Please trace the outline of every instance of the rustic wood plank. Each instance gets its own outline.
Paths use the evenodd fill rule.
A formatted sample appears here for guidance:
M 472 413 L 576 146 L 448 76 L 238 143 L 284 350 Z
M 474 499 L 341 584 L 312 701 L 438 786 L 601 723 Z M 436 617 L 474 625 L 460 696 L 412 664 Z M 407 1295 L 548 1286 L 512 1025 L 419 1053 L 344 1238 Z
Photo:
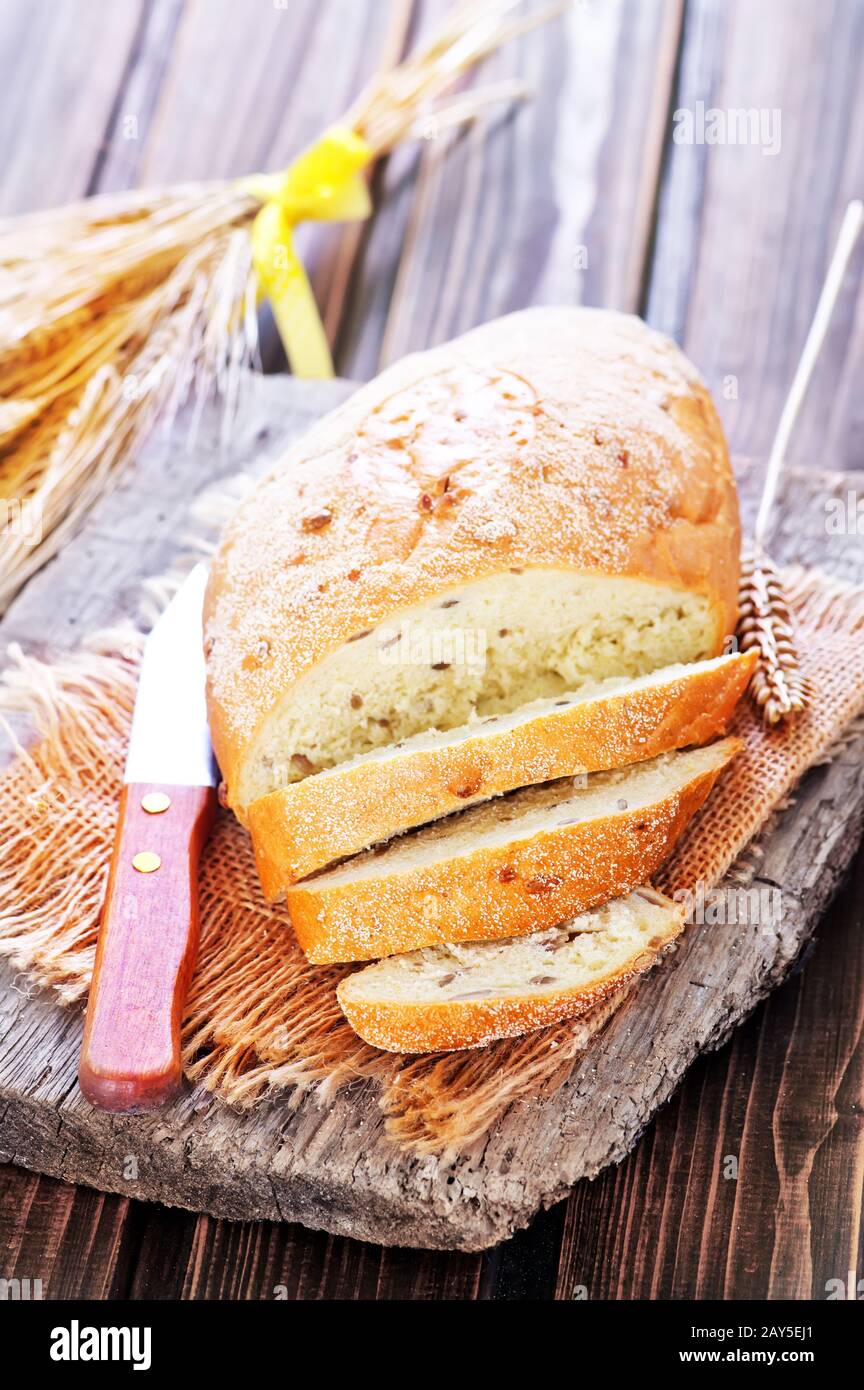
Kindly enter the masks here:
M 592 1297 L 764 1297 L 825 1295 L 825 1282 L 843 1268 L 861 1268 L 860 1142 L 845 1117 L 820 1117 L 829 1132 L 822 1144 L 804 1139 L 819 1125 L 814 1110 L 854 1086 L 854 1066 L 839 1080 L 832 1055 L 855 1050 L 864 973 L 847 893 L 820 926 L 820 945 L 805 974 L 785 987 L 736 1036 L 720 1058 L 694 1066 L 681 1091 L 622 1169 L 603 1174 L 596 1186 L 579 1185 L 569 1202 L 558 1290 L 565 1299 L 586 1285 Z M 861 48 L 861 16 L 841 2 L 829 15 L 792 5 L 749 6 L 689 0 L 675 107 L 782 105 L 783 145 L 780 155 L 768 158 L 740 148 L 668 145 L 647 304 L 649 319 L 681 340 L 706 370 L 735 444 L 754 452 L 767 446 L 804 337 L 846 197 L 860 191 L 864 162 L 860 89 L 851 94 L 849 70 Z M 860 405 L 848 383 L 860 370 L 862 249 L 858 249 L 792 452 L 810 467 L 860 467 Z M 786 508 L 775 524 L 775 546 L 791 558 L 826 526 L 824 509 L 797 518 Z M 852 578 L 857 553 L 842 534 L 823 542 L 832 568 Z M 738 1155 L 747 1128 L 747 1171 L 737 1183 L 721 1176 L 725 1155 Z M 738 377 L 739 401 L 723 399 L 726 374 Z M 802 1058 L 794 1086 L 788 1075 L 790 1049 Z M 788 1154 L 780 1156 L 773 1128 L 782 1128 Z M 788 1190 L 778 1210 L 780 1161 Z M 783 1009 L 806 1000 L 790 1024 Z M 829 133 L 838 120 L 848 123 L 843 135 Z
M 455 1253 L 387 1250 L 291 1225 L 256 1222 L 226 1222 L 90 1191 L 4 1165 L 0 1171 L 0 1278 L 41 1278 L 43 1297 L 111 1297 L 207 1299 L 391 1299 L 428 1300 L 477 1298 L 480 1286 L 481 1256 Z
M 593 1183 L 580 1183 L 569 1198 L 556 1297 L 561 1300 L 657 1298 L 722 1296 L 722 1275 L 733 1197 L 730 1184 L 720 1180 L 722 1151 L 731 1148 L 727 1090 L 732 1066 L 746 1102 L 749 1071 L 746 1062 L 748 1040 L 752 1041 L 753 1023 L 746 1023 L 718 1059 L 700 1059 L 688 1073 L 678 1094 L 657 1118 L 634 1152 L 618 1168 L 609 1168 Z M 714 1277 L 698 1283 L 704 1256 Z M 718 1135 L 709 1131 L 710 1118 L 724 1125 Z
M 0 658 L 12 640 L 37 653 L 70 649 L 89 632 L 108 626 L 137 611 L 142 580 L 170 569 L 184 552 L 185 538 L 191 535 L 190 505 L 199 491 L 238 472 L 244 460 L 255 459 L 257 468 L 264 469 L 316 419 L 343 401 L 354 387 L 348 382 L 297 382 L 292 379 L 253 376 L 246 381 L 248 411 L 228 448 L 220 443 L 218 411 L 208 411 L 192 449 L 182 425 L 178 435 L 166 437 L 160 429 L 149 442 L 140 466 L 132 465 L 122 473 L 113 492 L 106 494 L 74 543 L 77 563 L 69 565 L 63 555 L 53 559 L 31 580 L 8 611 L 0 628 Z M 154 461 L 156 469 L 151 487 L 145 480 Z M 57 566 L 66 571 L 62 584 L 57 583 Z
M 239 177 L 261 169 L 279 169 L 342 112 L 371 72 L 388 26 L 388 8 L 369 0 L 292 0 L 291 5 L 238 5 L 231 0 L 186 0 L 150 117 L 141 123 L 141 156 L 134 175 L 141 184 L 160 184 L 205 178 Z M 114 131 L 115 139 L 122 142 L 122 131 Z
M 380 1272 L 375 1296 L 383 1301 L 408 1297 L 424 1301 L 435 1300 L 475 1300 L 481 1297 L 482 1279 L 488 1257 L 456 1252 L 439 1252 L 398 1249 L 383 1249 L 380 1254 Z
M 552 1100 L 519 1107 L 485 1143 L 450 1164 L 404 1156 L 386 1139 L 373 1085 L 337 1097 L 324 1112 L 311 1100 L 289 1115 L 279 1103 L 242 1116 L 193 1093 L 155 1117 L 96 1115 L 77 1096 L 74 1080 L 80 1033 L 80 1015 L 58 1010 L 46 994 L 26 1000 L 8 988 L 1 996 L 0 1091 L 5 1107 L 1 1156 L 60 1176 L 237 1219 L 281 1218 L 390 1244 L 478 1250 L 524 1226 L 539 1206 L 559 1199 L 580 1175 L 593 1175 L 626 1153 L 658 1105 L 670 1095 L 697 1052 L 721 1043 L 737 1020 L 786 974 L 842 875 L 864 812 L 864 737 L 840 758 L 811 775 L 767 843 L 762 875 L 784 886 L 784 916 L 775 936 L 735 930 L 733 942 L 710 932 L 690 933 L 675 958 L 643 981 L 635 1000 L 610 1023 L 601 1046 L 590 1050 L 567 1085 Z M 114 616 L 132 600 L 137 575 L 165 566 L 198 480 L 233 471 L 245 456 L 257 470 L 267 464 L 261 455 L 302 425 L 294 403 L 322 402 L 348 389 L 331 382 L 308 394 L 301 383 L 271 379 L 238 436 L 236 449 L 213 466 L 214 421 L 209 419 L 195 449 L 181 461 L 170 440 L 161 440 L 124 478 L 123 489 L 100 502 L 81 534 L 26 590 L 9 612 L 4 628 L 19 640 L 37 630 L 48 647 L 69 646 L 70 634 Z M 827 539 L 820 519 L 827 487 L 843 492 L 849 479 L 799 475 L 784 506 L 795 519 L 795 554 L 810 560 L 825 555 Z M 845 553 L 864 575 L 864 537 L 849 537 Z M 139 1156 L 139 1175 L 130 1182 L 123 1167 L 130 1152 Z M 84 600 L 95 576 L 105 595 Z M 370 1274 L 364 1265 L 356 1277 L 365 1288 Z M 690 979 L 702 983 L 697 1000 Z
M 699 1060 L 637 1149 L 619 1168 L 607 1170 L 595 1184 L 580 1184 L 569 1201 L 556 1296 L 631 1299 L 825 1299 L 831 1279 L 847 1280 L 849 1270 L 861 1269 L 861 1188 L 864 1142 L 860 1124 L 862 1009 L 864 970 L 861 897 L 864 886 L 864 861 L 860 855 L 853 878 L 818 931 L 818 941 L 805 967 L 768 999 L 716 1058 Z
M 828 956 L 823 969 L 798 975 L 790 987 L 766 1005 L 765 1032 L 775 1040 L 769 1049 L 761 1038 L 742 1137 L 739 1173 L 724 1284 L 742 1289 L 745 1298 L 753 1280 L 741 1279 L 754 1250 L 762 1250 L 768 1276 L 764 1284 L 768 1297 L 825 1298 L 827 1280 L 857 1269 L 861 1231 L 861 1175 L 864 1170 L 864 1135 L 859 1120 L 864 1072 L 864 1051 L 862 1047 L 864 959 L 860 903 L 864 872 L 860 862 L 835 928 L 819 938 L 814 954 Z M 774 1164 L 753 1161 L 764 1148 L 759 1131 L 770 1114 Z M 813 1225 L 822 1235 L 815 1270 L 813 1256 Z M 821 1182 L 813 1181 L 816 1162 L 821 1166 Z
M 5 1165 L 0 1168 L 0 1267 L 0 1277 L 24 1279 L 40 1280 L 43 1299 L 74 1298 L 101 1299 L 126 1295 L 135 1245 L 128 1220 L 130 1203 L 125 1199 L 45 1178 Z
M 839 431 L 843 438 L 839 452 L 835 447 L 826 448 L 825 433 L 821 434 L 819 444 L 822 458 L 824 459 L 826 452 L 829 456 L 832 452 L 839 456 L 848 457 L 848 462 L 854 464 L 858 462 L 858 457 L 852 456 L 851 451 L 855 436 L 854 431 L 857 426 L 860 434 L 860 420 L 856 426 L 855 407 L 855 401 L 849 399 L 852 393 L 855 378 L 850 371 L 841 375 L 839 388 L 833 378 L 834 367 L 832 363 L 832 377 L 831 384 L 835 394 L 828 398 L 835 401 L 832 419 L 832 430 L 834 436 Z M 691 3 L 689 8 L 690 14 L 705 15 L 708 19 L 717 21 L 714 28 L 715 35 L 724 31 L 724 25 L 720 22 L 722 18 L 721 6 L 714 7 L 705 5 L 696 6 Z M 843 1150 L 838 1157 L 838 1161 L 841 1165 L 841 1172 L 849 1171 L 842 1166 L 848 1157 Z M 674 225 L 674 219 L 666 217 L 665 221 L 667 236 L 670 225 Z M 689 250 L 681 261 L 681 268 L 689 264 Z M 816 1163 L 831 1145 L 830 1139 L 821 1151 Z M 839 397 L 844 399 L 842 411 L 838 408 L 835 400 Z M 679 241 L 678 250 L 682 252 L 687 249 L 685 243 Z M 682 274 L 680 278 L 686 287 L 689 278 L 686 274 Z M 663 264 L 669 265 L 676 258 L 667 256 Z M 698 1201 L 693 1214 L 694 1219 L 698 1221 Z M 811 1077 L 807 1080 L 808 1087 L 812 1087 L 814 1083 Z M 842 561 L 842 556 L 832 556 L 832 560 Z M 742 437 L 742 442 L 749 445 L 750 441 Z M 688 33 L 692 36 L 692 31 L 688 23 Z M 824 414 L 820 419 L 820 425 L 824 420 Z M 435 1256 L 423 1257 L 434 1260 Z M 854 141 L 851 147 L 854 151 Z M 309 1239 L 317 1239 L 315 1236 Z M 694 261 L 699 259 L 694 257 Z M 825 1189 L 830 1192 L 830 1188 Z
M 538 1258 L 524 1259 L 529 1233 L 522 1233 L 506 1264 L 511 1282 L 505 1286 L 499 1271 L 500 1253 L 489 1256 L 384 1248 L 283 1223 L 222 1221 L 77 1187 L 9 1165 L 0 1165 L 0 1278 L 41 1279 L 43 1298 L 125 1298 L 310 1300 L 461 1300 L 506 1296 L 517 1278 L 521 1289 L 539 1287 L 527 1275 L 538 1267 Z M 557 1263 L 548 1232 L 544 1232 L 542 1287 L 546 1290 Z M 481 1269 L 486 1271 L 481 1296 Z
M 716 397 L 734 450 L 755 454 L 767 451 L 806 334 L 846 202 L 864 187 L 864 85 L 860 80 L 860 57 L 864 40 L 864 9 L 853 0 L 815 7 L 804 0 L 764 0 L 757 7 L 745 0 L 690 0 L 675 108 L 761 111 L 770 137 L 772 112 L 780 110 L 780 152 L 765 155 L 757 144 L 670 144 L 646 311 L 650 321 L 679 339 L 703 370 Z M 864 366 L 864 312 L 854 292 L 864 268 L 864 246 L 858 248 L 789 453 L 793 462 L 831 468 L 860 468 L 864 400 L 858 386 Z
M 142 165 L 157 112 L 158 102 L 174 56 L 178 31 L 184 15 L 185 0 L 153 0 L 144 7 L 141 23 L 127 63 L 105 136 L 90 182 L 90 191 L 101 193 L 140 186 L 143 182 Z
M 831 1089 L 827 1100 L 835 1112 L 834 1125 L 815 1153 L 807 1186 L 809 1202 L 810 1250 L 813 1297 L 826 1297 L 830 1280 L 844 1279 L 848 1297 L 853 1290 L 861 1295 L 860 1279 L 864 1265 L 864 1131 L 861 1126 L 864 1052 L 861 1045 L 864 968 L 859 964 L 864 938 L 864 856 L 859 852 L 853 879 L 825 926 L 812 960 L 813 969 L 800 977 L 801 996 L 809 1011 L 802 1018 L 813 1017 L 812 1000 L 827 1032 L 829 1049 L 834 1034 L 835 1049 L 829 1052 L 825 1070 Z M 812 1071 L 807 1064 L 807 1033 L 803 1026 L 796 1040 L 797 1077 L 784 1077 L 785 1100 L 798 1085 L 807 1093 L 813 1088 Z M 775 1269 L 783 1279 L 779 1259 L 772 1264 L 772 1277 Z M 837 1066 L 842 1057 L 846 1066 Z
M 354 272 L 337 358 L 343 373 L 362 379 L 408 351 L 433 345 L 488 319 L 528 304 L 583 302 L 635 309 L 649 244 L 661 145 L 683 7 L 678 0 L 615 0 L 599 5 L 592 2 L 573 5 L 566 15 L 491 56 L 469 80 L 474 87 L 519 77 L 531 88 L 531 100 L 514 110 L 493 110 L 460 135 L 443 134 L 393 154 L 377 184 L 378 211 Z M 422 10 L 427 25 L 446 5 L 438 0 Z
M 5 215 L 56 206 L 83 196 L 88 191 L 144 11 L 144 0 L 111 5 L 82 5 L 76 0 L 14 0 L 0 7 L 0 52 L 6 56 L 3 65 L 3 100 L 0 106 L 0 212 Z
M 163 184 L 193 179 L 240 177 L 254 172 L 280 169 L 344 112 L 384 59 L 401 56 L 403 27 L 399 7 L 361 0 L 292 0 L 290 5 L 238 5 L 232 0 L 187 0 L 178 25 L 159 13 L 148 30 L 148 40 L 124 97 L 123 110 L 137 116 L 140 133 L 132 154 L 118 111 L 100 186 Z M 340 256 L 356 233 L 350 227 L 320 224 L 300 227 L 296 239 L 320 303 L 326 305 L 328 290 L 341 276 Z M 268 371 L 284 367 L 284 356 L 265 313 L 263 334 L 264 358 Z

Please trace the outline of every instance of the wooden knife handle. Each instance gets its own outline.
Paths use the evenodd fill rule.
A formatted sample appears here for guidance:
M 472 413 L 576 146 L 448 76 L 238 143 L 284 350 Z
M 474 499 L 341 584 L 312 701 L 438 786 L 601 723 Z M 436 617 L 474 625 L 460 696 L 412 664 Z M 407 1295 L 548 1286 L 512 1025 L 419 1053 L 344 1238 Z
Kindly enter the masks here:
M 140 1112 L 158 1107 L 175 1094 L 181 1082 L 180 1021 L 198 944 L 198 860 L 217 807 L 215 788 L 130 784 L 124 788 L 90 991 L 78 1074 L 81 1091 L 92 1105 L 106 1110 Z

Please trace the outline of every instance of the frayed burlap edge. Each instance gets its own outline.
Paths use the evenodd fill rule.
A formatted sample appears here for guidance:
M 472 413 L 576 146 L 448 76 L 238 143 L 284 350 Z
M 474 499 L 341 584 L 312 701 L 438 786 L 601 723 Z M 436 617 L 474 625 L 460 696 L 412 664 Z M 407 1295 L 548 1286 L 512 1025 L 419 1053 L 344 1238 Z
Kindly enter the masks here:
M 825 576 L 820 572 L 793 567 L 783 572 L 784 586 L 795 617 L 802 675 L 815 695 L 806 709 L 791 722 L 769 730 L 751 701 L 740 702 L 730 730 L 744 741 L 744 750 L 727 771 L 718 789 L 690 826 L 668 862 L 655 877 L 656 886 L 668 894 L 685 893 L 700 885 L 708 889 L 720 880 L 784 803 L 805 771 L 834 754 L 849 727 L 864 710 L 864 588 Z
M 481 1137 L 510 1103 L 559 1081 L 625 995 L 623 990 L 573 1023 L 475 1053 L 405 1060 L 371 1049 L 352 1032 L 338 1006 L 334 987 L 353 967 L 311 967 L 294 942 L 284 911 L 267 905 L 260 894 L 247 835 L 228 813 L 220 813 L 202 860 L 200 878 L 202 940 L 183 1025 L 184 1068 L 188 1077 L 229 1105 L 246 1108 L 276 1097 L 293 1108 L 311 1091 L 323 1102 L 349 1080 L 377 1078 L 392 1138 L 417 1151 L 453 1151 Z M 95 636 L 84 651 L 49 665 L 12 648 L 0 696 L 0 721 L 17 754 L 0 780 L 0 951 L 29 982 L 52 989 L 64 1005 L 82 1004 L 89 985 L 112 844 L 143 635 L 131 626 Z M 18 741 L 10 721 L 21 718 L 38 737 L 28 749 Z M 157 602 L 169 594 L 177 579 L 150 587 Z
M 405 1059 L 376 1052 L 356 1038 L 338 1009 L 334 986 L 352 967 L 311 968 L 296 946 L 282 909 L 268 907 L 259 892 L 247 836 L 231 817 L 221 813 L 201 864 L 202 945 L 184 1021 L 184 1063 L 189 1078 L 227 1103 L 246 1108 L 276 1097 L 292 1107 L 311 1092 L 322 1101 L 351 1079 L 377 1079 L 390 1137 L 416 1152 L 454 1153 L 486 1134 L 512 1103 L 553 1091 L 568 1077 L 575 1059 L 621 1004 L 625 989 L 580 1019 L 475 1052 Z M 81 1003 L 88 986 L 114 831 L 116 809 L 142 637 L 131 627 L 101 634 L 75 655 L 47 666 L 13 648 L 0 699 L 0 716 L 25 716 L 39 741 L 18 754 L 0 782 L 0 831 L 5 845 L 0 873 L 0 950 L 28 980 L 52 988 L 64 1004 Z M 786 577 L 802 640 L 803 663 L 821 696 L 797 724 L 770 734 L 744 703 L 737 713 L 735 730 L 746 742 L 742 753 L 659 877 L 660 886 L 673 893 L 717 882 L 810 765 L 823 759 L 843 728 L 864 707 L 864 591 L 812 573 L 791 572 Z M 169 578 L 148 586 L 156 607 L 177 582 Z

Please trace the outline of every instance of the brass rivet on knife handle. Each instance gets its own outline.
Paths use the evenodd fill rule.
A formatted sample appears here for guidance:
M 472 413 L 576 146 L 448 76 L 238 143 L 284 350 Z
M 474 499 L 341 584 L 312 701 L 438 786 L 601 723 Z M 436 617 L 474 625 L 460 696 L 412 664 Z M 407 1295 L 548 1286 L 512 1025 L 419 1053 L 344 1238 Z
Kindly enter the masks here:
M 141 806 L 143 810 L 149 814 L 160 814 L 169 809 L 171 802 L 170 796 L 163 792 L 152 792 L 143 796 L 141 800 Z
M 159 869 L 161 865 L 161 859 L 159 855 L 150 851 L 136 853 L 132 860 L 132 865 L 138 872 L 147 874 L 155 871 Z

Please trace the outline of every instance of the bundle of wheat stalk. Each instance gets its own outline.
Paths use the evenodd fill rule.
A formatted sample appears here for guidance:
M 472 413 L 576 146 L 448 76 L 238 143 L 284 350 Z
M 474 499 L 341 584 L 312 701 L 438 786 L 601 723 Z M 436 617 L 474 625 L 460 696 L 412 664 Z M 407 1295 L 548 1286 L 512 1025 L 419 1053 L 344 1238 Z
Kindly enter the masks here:
M 196 412 L 213 391 L 223 399 L 225 429 L 230 429 L 245 368 L 256 363 L 258 279 L 249 228 L 271 191 L 278 191 L 279 176 L 235 182 L 205 183 L 95 197 L 63 209 L 0 221 L 0 613 L 29 576 L 56 552 L 116 474 L 119 465 L 158 418 L 169 422 L 179 405 L 192 396 Z M 460 0 L 429 40 L 402 64 L 377 76 L 339 124 L 362 140 L 367 164 L 434 120 L 436 129 L 469 120 L 485 103 L 524 95 L 513 82 L 468 92 L 441 102 L 441 95 L 480 59 L 520 32 L 551 17 L 561 6 L 507 20 L 520 0 Z

